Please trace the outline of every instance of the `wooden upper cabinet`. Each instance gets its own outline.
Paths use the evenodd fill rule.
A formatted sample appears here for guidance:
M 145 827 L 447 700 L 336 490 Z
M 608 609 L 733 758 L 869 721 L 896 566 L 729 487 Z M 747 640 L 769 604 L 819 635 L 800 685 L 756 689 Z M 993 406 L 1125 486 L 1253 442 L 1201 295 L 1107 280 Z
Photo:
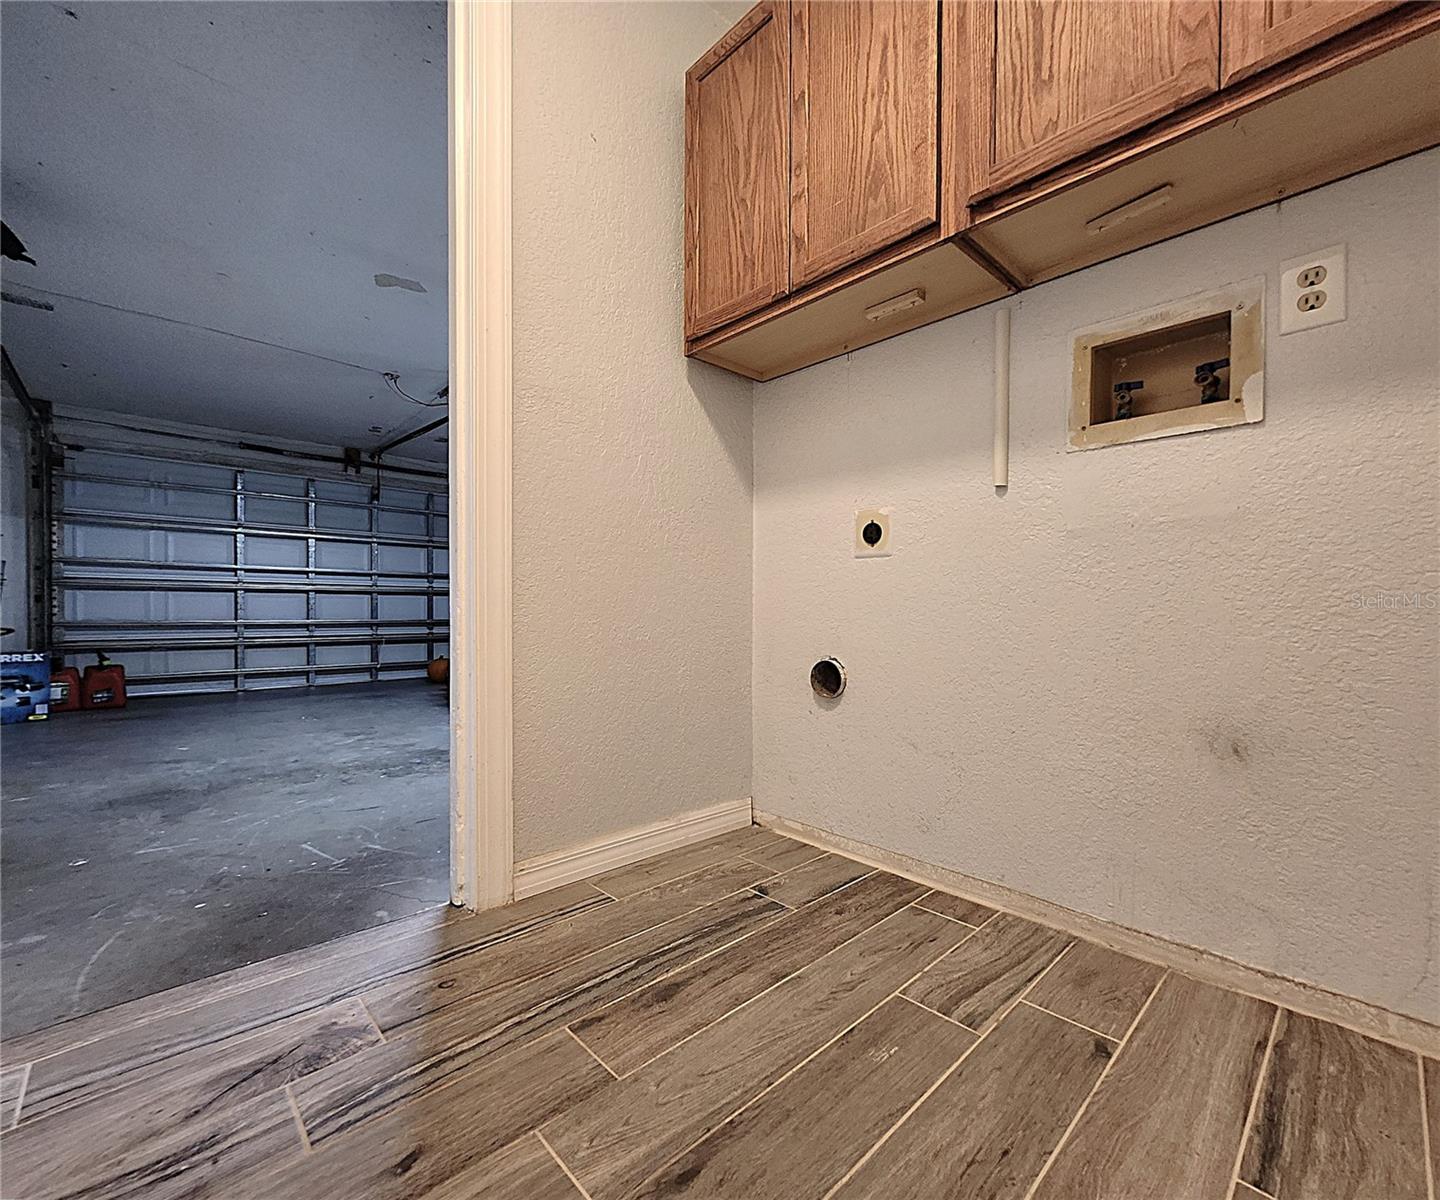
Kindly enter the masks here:
M 756 7 L 688 71 L 686 78 L 685 275 L 685 335 L 691 338 L 751 313 L 787 293 L 789 236 L 788 117 L 790 30 L 786 0 L 768 0 Z
M 1216 91 L 1219 73 L 1219 0 L 999 0 L 996 5 L 993 146 L 987 189 L 993 191 L 1036 175 Z
M 1309 48 L 1360 23 L 1397 7 L 1397 0 L 1225 0 L 1222 10 L 1222 86 L 1226 86 Z
M 792 207 L 791 283 L 798 288 L 937 222 L 937 112 L 939 11 L 937 0 L 792 0 Z

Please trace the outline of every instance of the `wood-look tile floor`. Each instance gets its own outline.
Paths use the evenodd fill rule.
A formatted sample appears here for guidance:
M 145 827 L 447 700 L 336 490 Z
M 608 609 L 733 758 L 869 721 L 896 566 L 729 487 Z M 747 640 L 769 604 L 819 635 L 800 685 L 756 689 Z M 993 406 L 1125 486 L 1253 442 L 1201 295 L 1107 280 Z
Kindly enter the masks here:
M 848 1200 L 1434 1200 L 1440 1141 L 1440 1062 L 1124 956 L 753 827 L 481 915 L 423 915 L 32 1033 L 0 1048 L 0 1198 L 217 1197 L 227 1200 L 619 1200 L 626 1197 Z

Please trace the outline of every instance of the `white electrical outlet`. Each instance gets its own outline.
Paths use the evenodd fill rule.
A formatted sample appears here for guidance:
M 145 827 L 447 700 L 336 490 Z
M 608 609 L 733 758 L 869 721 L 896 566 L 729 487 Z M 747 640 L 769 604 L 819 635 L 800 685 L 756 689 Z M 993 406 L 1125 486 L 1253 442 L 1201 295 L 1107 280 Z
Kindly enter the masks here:
M 1346 247 L 1342 244 L 1283 263 L 1281 270 L 1280 295 L 1280 331 L 1282 335 L 1344 321 L 1346 317 Z
M 854 557 L 859 558 L 870 558 L 887 557 L 891 555 L 891 510 L 887 508 L 860 510 L 856 512 L 854 530 Z

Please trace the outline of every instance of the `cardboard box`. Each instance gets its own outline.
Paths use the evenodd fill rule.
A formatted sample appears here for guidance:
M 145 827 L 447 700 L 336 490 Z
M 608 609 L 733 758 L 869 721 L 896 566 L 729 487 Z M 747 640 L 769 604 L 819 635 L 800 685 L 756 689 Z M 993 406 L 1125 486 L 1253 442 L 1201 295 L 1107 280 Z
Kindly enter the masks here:
M 49 714 L 50 692 L 50 669 L 47 656 L 37 651 L 0 652 L 0 723 L 15 723 L 46 719 Z

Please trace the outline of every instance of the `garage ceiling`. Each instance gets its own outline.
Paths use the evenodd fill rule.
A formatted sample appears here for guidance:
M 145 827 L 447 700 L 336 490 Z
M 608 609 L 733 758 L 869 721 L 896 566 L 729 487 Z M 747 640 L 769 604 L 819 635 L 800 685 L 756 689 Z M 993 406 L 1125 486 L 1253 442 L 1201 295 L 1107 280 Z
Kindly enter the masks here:
M 442 3 L 94 2 L 3 4 L 3 211 L 37 265 L 3 261 L 3 290 L 53 305 L 53 312 L 9 303 L 3 305 L 3 341 L 31 393 L 52 402 L 331 444 L 370 447 L 431 421 L 444 410 L 420 409 L 389 390 L 382 372 L 397 372 L 404 391 L 427 401 L 446 384 L 448 338 L 446 16 Z M 403 448 L 406 456 L 444 460 L 443 429 Z

